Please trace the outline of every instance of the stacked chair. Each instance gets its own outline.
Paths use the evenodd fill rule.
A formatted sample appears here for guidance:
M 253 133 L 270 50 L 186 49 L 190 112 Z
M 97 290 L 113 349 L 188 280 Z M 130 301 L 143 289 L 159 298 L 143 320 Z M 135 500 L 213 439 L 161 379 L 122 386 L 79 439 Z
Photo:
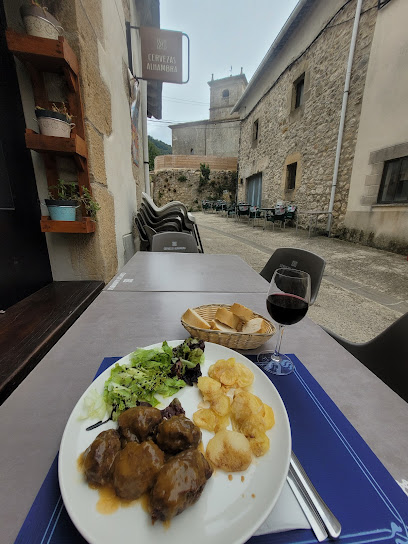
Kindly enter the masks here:
M 135 223 L 139 233 L 142 251 L 164 251 L 172 247 L 176 248 L 183 247 L 185 252 L 191 252 L 193 245 L 190 243 L 184 243 L 187 239 L 185 235 L 188 234 L 193 239 L 198 252 L 202 253 L 204 252 L 197 225 L 194 217 L 188 211 L 186 207 L 183 203 L 176 201 L 172 201 L 161 207 L 157 206 L 148 194 L 142 192 L 142 199 L 140 208 L 135 217 Z M 161 233 L 171 233 L 170 237 L 158 237 L 158 239 L 166 239 L 166 245 L 159 243 L 153 243 L 154 237 Z M 185 233 L 178 237 L 178 233 Z M 169 240 L 171 237 L 175 240 Z M 177 243 L 183 240 L 183 243 Z M 165 249 L 158 249 L 161 247 Z

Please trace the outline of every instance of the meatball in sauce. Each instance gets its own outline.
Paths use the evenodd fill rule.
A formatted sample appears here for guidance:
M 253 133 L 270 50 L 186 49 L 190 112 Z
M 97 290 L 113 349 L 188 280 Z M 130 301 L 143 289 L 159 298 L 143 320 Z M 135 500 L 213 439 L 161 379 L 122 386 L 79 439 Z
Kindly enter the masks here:
M 130 442 L 119 452 L 115 460 L 113 476 L 113 484 L 116 494 L 121 498 L 132 500 L 137 499 L 151 489 L 157 474 L 164 464 L 164 453 L 159 449 L 157 445 L 150 441 L 146 441 L 141 444 Z
M 119 434 L 116 430 L 111 429 L 106 431 L 101 432 L 84 452 L 82 461 L 84 473 L 88 483 L 98 486 L 105 485 L 111 481 L 112 471 L 114 461 L 117 454 L 121 448 L 121 444 Z
M 189 419 L 183 415 L 177 415 L 179 416 L 174 416 L 167 420 L 164 420 L 158 425 L 156 438 L 156 442 L 162 450 L 169 454 L 176 454 L 189 448 L 197 448 L 201 440 L 201 430 Z

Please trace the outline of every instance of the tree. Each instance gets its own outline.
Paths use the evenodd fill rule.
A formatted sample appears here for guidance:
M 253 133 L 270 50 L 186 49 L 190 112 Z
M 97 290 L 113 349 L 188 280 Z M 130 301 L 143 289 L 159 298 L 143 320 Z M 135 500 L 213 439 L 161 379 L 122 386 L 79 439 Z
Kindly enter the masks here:
M 154 170 L 154 160 L 156 156 L 172 154 L 172 147 L 164 142 L 155 139 L 148 135 L 148 141 L 149 163 L 149 169 L 150 171 Z

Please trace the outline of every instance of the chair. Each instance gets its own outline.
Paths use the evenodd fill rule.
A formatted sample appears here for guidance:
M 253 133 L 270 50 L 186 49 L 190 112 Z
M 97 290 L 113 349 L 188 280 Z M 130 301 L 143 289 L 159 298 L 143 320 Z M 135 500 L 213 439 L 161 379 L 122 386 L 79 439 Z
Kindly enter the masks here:
M 238 220 L 240 220 L 241 216 L 247 216 L 249 220 L 250 206 L 249 204 L 244 204 L 240 203 L 237 207 L 237 212 Z
M 309 251 L 297 248 L 278 248 L 272 255 L 260 273 L 261 276 L 270 282 L 276 269 L 281 268 L 292 268 L 305 271 L 311 276 L 311 296 L 310 305 L 314 303 L 318 293 L 326 263 L 323 258 Z
M 204 253 L 202 242 L 194 216 L 188 212 L 186 206 L 182 203 L 178 201 L 173 201 L 168 203 L 160 208 L 156 206 L 154 202 L 148 194 L 142 192 L 142 202 L 139 212 L 144 212 L 144 218 L 148 225 L 156 230 L 160 231 L 169 230 L 173 231 L 175 230 L 183 232 L 192 233 L 196 239 L 200 252 Z M 175 223 L 180 223 L 179 228 L 163 228 L 166 221 L 168 221 L 168 224 Z M 162 228 L 158 228 L 157 227 L 158 223 Z
M 370 341 L 363 343 L 356 343 L 350 342 L 322 326 L 325 331 L 366 367 L 384 382 L 396 393 L 408 403 L 408 311 L 390 326 Z
M 153 235 L 152 239 L 151 248 L 151 252 L 162 252 L 185 253 L 198 253 L 199 251 L 195 238 L 192 234 L 181 232 L 161 232 Z

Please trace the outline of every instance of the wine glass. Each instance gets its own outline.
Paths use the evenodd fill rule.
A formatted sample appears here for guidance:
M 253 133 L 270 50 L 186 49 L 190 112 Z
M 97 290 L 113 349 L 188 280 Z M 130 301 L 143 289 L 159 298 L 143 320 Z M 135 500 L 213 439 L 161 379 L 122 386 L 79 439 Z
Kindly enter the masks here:
M 311 280 L 309 274 L 303 271 L 290 268 L 278 268 L 274 273 L 268 291 L 266 305 L 269 313 L 273 320 L 278 323 L 278 337 L 276 346 L 274 351 L 261 352 L 257 358 L 258 363 L 265 370 L 274 374 L 281 375 L 286 375 L 292 373 L 295 367 L 293 363 L 289 357 L 280 353 L 280 349 L 283 333 L 283 325 L 292 325 L 298 322 L 306 315 L 310 302 Z

